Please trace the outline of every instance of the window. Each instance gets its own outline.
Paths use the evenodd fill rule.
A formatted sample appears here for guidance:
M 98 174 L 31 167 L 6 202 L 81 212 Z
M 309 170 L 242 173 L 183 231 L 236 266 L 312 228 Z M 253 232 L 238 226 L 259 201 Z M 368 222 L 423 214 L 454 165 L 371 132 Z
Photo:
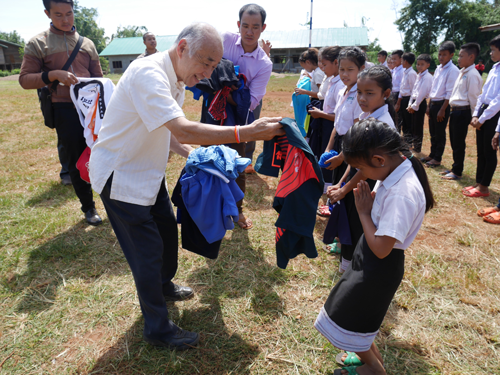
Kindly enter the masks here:
M 293 63 L 299 63 L 299 57 L 301 56 L 297 55 L 293 55 L 295 56 L 292 56 L 293 60 Z
M 113 68 L 118 69 L 116 68 L 121 69 L 122 67 L 122 61 L 113 61 Z

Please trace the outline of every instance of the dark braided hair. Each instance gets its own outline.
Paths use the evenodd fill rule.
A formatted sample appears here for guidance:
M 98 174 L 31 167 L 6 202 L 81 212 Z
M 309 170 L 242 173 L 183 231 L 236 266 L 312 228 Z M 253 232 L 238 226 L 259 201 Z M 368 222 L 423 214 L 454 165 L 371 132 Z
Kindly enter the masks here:
M 365 65 L 366 60 L 364 52 L 359 48 L 357 47 L 347 47 L 343 49 L 342 50 L 339 54 L 338 60 L 340 65 L 340 61 L 344 59 L 347 59 L 351 61 L 360 69 L 361 69 L 361 67 Z
M 424 167 L 417 158 L 413 157 L 408 145 L 400 134 L 392 127 L 374 118 L 368 118 L 353 125 L 343 137 L 343 152 L 346 163 L 350 164 L 356 160 L 372 167 L 376 167 L 372 163 L 372 157 L 377 154 L 396 155 L 402 155 L 409 159 L 416 174 L 423 188 L 426 200 L 426 212 L 433 208 L 435 204 L 432 191 Z
M 392 75 L 389 69 L 383 65 L 376 65 L 368 69 L 361 71 L 358 75 L 358 80 L 365 79 L 369 79 L 375 81 L 379 87 L 381 87 L 383 92 L 389 89 L 392 91 Z M 392 97 L 390 96 L 386 99 L 389 109 L 389 113 L 395 124 L 396 122 L 396 114 Z
M 325 59 L 333 63 L 334 61 L 338 59 L 339 55 L 342 50 L 342 48 L 338 46 L 327 46 L 329 47 L 324 47 L 320 49 L 319 56 L 323 59 Z

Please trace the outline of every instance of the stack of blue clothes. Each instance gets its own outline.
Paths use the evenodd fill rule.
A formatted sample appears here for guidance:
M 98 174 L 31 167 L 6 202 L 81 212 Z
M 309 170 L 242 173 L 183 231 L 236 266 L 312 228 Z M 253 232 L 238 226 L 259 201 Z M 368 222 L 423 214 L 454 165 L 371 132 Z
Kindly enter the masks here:
M 194 150 L 189 156 L 182 174 L 173 193 L 172 201 L 178 208 L 178 221 L 182 226 L 181 231 L 183 248 L 212 259 L 217 258 L 220 243 L 227 230 L 234 230 L 234 222 L 238 220 L 239 214 L 236 203 L 244 198 L 244 194 L 238 186 L 235 181 L 239 174 L 251 163 L 250 159 L 240 157 L 236 151 L 223 145 L 217 146 L 201 147 Z

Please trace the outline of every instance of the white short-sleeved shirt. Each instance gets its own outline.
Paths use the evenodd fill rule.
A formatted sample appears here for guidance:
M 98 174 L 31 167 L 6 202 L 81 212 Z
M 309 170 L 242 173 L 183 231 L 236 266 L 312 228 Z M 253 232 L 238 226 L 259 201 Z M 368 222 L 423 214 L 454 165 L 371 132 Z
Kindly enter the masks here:
M 168 159 L 171 133 L 164 124 L 176 118 L 185 116 L 181 108 L 184 100 L 184 84 L 178 81 L 168 51 L 134 61 L 126 71 L 117 85 L 105 114 L 97 142 L 93 147 L 90 159 L 90 179 L 94 190 L 99 194 L 112 173 L 113 177 L 110 198 L 117 200 L 143 206 L 150 206 L 154 204 L 164 177 Z
M 323 107 L 323 111 L 328 114 L 332 114 L 336 112 L 335 111 L 336 106 L 339 96 L 339 92 L 345 87 L 344 83 L 340 80 L 340 76 L 338 75 L 335 77 L 331 77 L 330 84 L 327 93 L 326 93 Z
M 452 59 L 445 65 L 439 65 L 436 69 L 434 73 L 432 87 L 429 95 L 431 100 L 432 101 L 450 100 L 454 85 L 459 75 L 459 69 L 454 65 Z
M 371 218 L 377 230 L 375 236 L 388 236 L 396 239 L 395 248 L 404 250 L 408 248 L 415 238 L 422 224 L 425 213 L 426 202 L 423 188 L 413 168 L 410 160 L 405 160 L 383 181 L 378 181 L 373 189 L 376 193 L 371 213 Z
M 337 102 L 335 110 L 335 128 L 340 137 L 341 136 L 345 135 L 350 128 L 354 125 L 354 120 L 359 118 L 358 117 L 362 111 L 358 103 L 357 98 L 357 85 L 356 83 L 346 95 L 344 94 L 347 89 L 346 86 L 344 90 L 340 90 L 337 98 Z
M 317 94 L 319 100 L 324 100 L 326 96 L 327 90 L 328 92 L 330 82 L 333 77 L 333 76 L 328 77 L 325 75 L 323 80 L 319 88 L 319 90 Z
M 325 76 L 325 74 L 318 66 L 312 73 L 311 87 L 311 91 L 316 93 L 320 90 L 319 89 L 318 85 L 321 85 Z
M 360 121 L 370 117 L 372 117 L 378 120 L 387 124 L 393 128 L 396 129 L 394 122 L 389 112 L 389 106 L 386 104 L 381 107 L 373 112 L 374 113 L 363 112 L 359 115 L 359 119 Z

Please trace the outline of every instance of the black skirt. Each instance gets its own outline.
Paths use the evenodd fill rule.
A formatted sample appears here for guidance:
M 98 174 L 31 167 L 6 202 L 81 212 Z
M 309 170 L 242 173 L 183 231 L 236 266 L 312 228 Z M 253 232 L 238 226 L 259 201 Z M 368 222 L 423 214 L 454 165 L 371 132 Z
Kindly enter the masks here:
M 389 255 L 383 259 L 379 259 L 370 249 L 363 234 L 356 247 L 351 265 L 342 276 L 331 292 L 315 323 L 315 327 L 335 346 L 341 349 L 356 352 L 363 352 L 369 350 L 382 323 L 391 302 L 402 280 L 404 273 L 404 250 L 394 248 Z

